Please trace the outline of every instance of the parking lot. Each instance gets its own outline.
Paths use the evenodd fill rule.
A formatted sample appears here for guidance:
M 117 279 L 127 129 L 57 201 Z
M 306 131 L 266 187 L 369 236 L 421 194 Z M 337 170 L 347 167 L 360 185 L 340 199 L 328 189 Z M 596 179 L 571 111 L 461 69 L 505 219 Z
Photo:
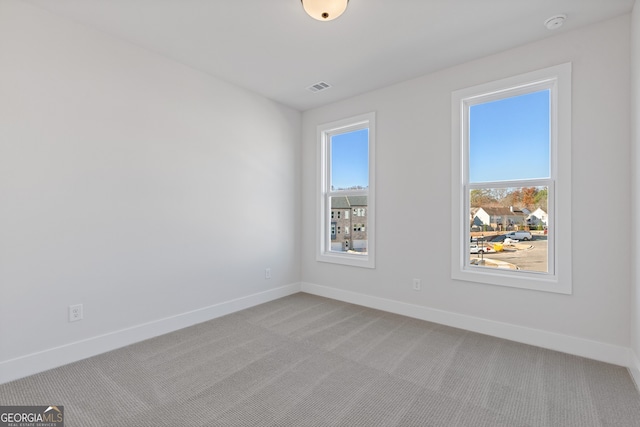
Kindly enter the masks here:
M 489 260 L 493 259 L 495 260 L 509 263 L 522 270 L 544 272 L 548 272 L 548 263 L 547 259 L 548 247 L 547 236 L 543 235 L 534 235 L 532 241 L 521 241 L 512 245 L 504 245 L 504 251 L 486 254 L 482 255 L 482 259 Z M 471 254 L 471 259 L 481 258 L 480 254 Z M 488 241 L 487 246 L 492 244 Z

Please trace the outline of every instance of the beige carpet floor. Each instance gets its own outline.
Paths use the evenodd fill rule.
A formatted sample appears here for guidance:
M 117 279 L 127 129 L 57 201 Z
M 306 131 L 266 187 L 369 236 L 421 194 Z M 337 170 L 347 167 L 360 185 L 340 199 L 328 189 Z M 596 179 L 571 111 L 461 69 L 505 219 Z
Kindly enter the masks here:
M 64 405 L 66 427 L 119 426 L 125 427 L 190 426 L 509 426 L 640 426 L 640 396 L 625 368 L 315 296 L 301 293 L 0 386 L 0 405 Z

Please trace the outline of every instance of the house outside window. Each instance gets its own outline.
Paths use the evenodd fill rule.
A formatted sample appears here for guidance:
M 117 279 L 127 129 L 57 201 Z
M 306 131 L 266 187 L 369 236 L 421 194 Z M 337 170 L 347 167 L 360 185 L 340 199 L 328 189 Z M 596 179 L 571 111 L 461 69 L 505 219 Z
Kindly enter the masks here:
M 369 113 L 363 115 L 318 126 L 319 167 L 318 204 L 318 219 L 317 231 L 318 239 L 317 260 L 354 266 L 374 268 L 375 238 L 374 214 L 375 210 L 374 184 L 375 132 L 375 113 Z M 335 232 L 344 229 L 344 233 Z
M 571 64 L 557 66 L 457 91 L 452 94 L 452 193 L 452 209 L 455 220 L 452 229 L 452 277 L 459 280 L 561 293 L 571 293 L 571 96 Z

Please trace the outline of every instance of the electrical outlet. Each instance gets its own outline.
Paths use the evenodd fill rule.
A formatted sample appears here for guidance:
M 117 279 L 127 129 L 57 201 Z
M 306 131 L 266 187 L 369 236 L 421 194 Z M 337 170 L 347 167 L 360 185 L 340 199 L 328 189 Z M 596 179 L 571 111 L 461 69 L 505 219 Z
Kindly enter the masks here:
M 413 281 L 413 290 L 416 291 L 420 291 L 421 289 L 421 279 L 418 279 L 414 278 Z
M 266 268 L 265 271 L 265 279 L 271 279 L 271 268 Z
M 73 305 L 69 306 L 69 322 L 73 322 L 78 321 L 83 319 L 83 305 L 81 304 L 76 304 L 78 305 Z

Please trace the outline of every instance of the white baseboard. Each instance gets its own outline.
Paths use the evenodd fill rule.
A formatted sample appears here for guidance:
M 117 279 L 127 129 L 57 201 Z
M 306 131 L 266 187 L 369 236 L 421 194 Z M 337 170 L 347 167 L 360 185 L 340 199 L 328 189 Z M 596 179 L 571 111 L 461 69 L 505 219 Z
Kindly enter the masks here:
M 631 349 L 590 340 L 444 311 L 408 303 L 307 283 L 296 283 L 224 302 L 196 310 L 120 330 L 12 359 L 0 362 L 0 384 L 90 357 L 225 315 L 302 291 L 307 293 L 394 313 L 514 341 L 627 367 L 637 386 L 640 386 L 640 360 Z
M 640 393 L 640 357 L 634 352 L 630 350 L 630 363 L 628 368 L 638 390 Z
M 0 362 L 0 384 L 90 357 L 196 324 L 200 323 L 279 298 L 300 292 L 301 284 L 295 283 L 228 301 L 223 302 L 199 309 L 109 333 L 12 359 Z
M 301 291 L 312 294 L 355 304 L 407 316 L 496 337 L 549 349 L 621 366 L 629 367 L 631 350 L 628 348 L 566 335 L 465 315 L 387 299 L 309 283 L 301 283 Z

